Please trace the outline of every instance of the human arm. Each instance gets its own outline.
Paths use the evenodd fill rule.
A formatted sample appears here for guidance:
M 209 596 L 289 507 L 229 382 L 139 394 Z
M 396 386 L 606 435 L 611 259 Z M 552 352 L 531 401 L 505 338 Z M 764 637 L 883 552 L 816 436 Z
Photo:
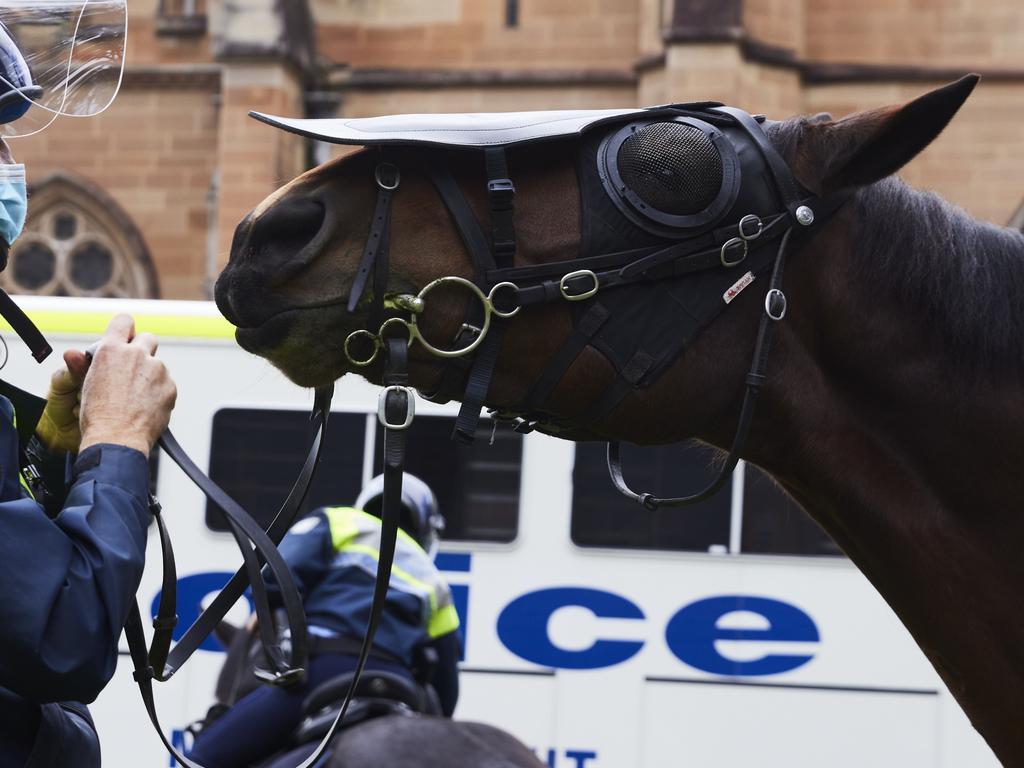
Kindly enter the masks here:
M 61 513 L 51 521 L 28 495 L 0 502 L 0 582 L 4 597 L 0 605 L 0 684 L 36 702 L 63 700 L 92 701 L 112 675 L 116 663 L 118 639 L 142 573 L 148 518 L 148 463 L 140 452 L 120 446 L 100 445 L 82 452 L 77 465 L 76 477 Z M 17 442 L 9 422 L 3 425 L 4 471 L 17 473 Z M 5 490 L 18 480 L 4 476 Z
M 91 366 L 81 351 L 64 356 L 70 370 L 77 369 L 82 386 L 80 454 L 76 463 L 74 479 L 64 504 L 52 521 L 19 486 L 18 441 L 9 402 L 0 420 L 0 565 L 0 627 L 0 683 L 37 702 L 69 699 L 92 701 L 109 678 L 116 662 L 118 638 L 141 577 L 148 522 L 149 452 L 168 421 L 177 393 L 163 364 L 155 359 L 156 340 L 145 334 L 136 335 L 132 318 L 122 315 L 112 319 Z
M 459 629 L 432 640 L 427 646 L 435 650 L 437 654 L 437 660 L 430 683 L 437 693 L 445 717 L 451 717 L 455 709 L 459 693 L 458 663 L 461 650 L 461 639 Z

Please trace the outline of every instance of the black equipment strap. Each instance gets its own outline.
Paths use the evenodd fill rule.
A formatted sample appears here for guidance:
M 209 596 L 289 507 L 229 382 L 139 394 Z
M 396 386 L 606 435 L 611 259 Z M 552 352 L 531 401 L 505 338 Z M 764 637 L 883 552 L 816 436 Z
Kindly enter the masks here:
M 52 352 L 52 348 L 34 323 L 17 305 L 6 292 L 0 289 L 0 314 L 29 348 L 34 359 L 41 364 Z
M 682 497 L 660 498 L 648 493 L 637 493 L 630 488 L 624 479 L 619 442 L 609 442 L 607 460 L 610 475 L 614 485 L 621 493 L 652 511 L 662 507 L 673 507 L 693 504 L 711 497 L 727 482 L 738 462 L 750 428 L 758 396 L 766 380 L 766 371 L 772 333 L 776 321 L 781 320 L 785 313 L 785 297 L 781 290 L 786 248 L 793 230 L 789 230 L 783 237 L 775 262 L 756 339 L 750 371 L 745 380 L 745 391 L 737 429 L 726 461 L 721 468 L 717 477 L 705 488 L 697 493 Z
M 513 265 L 516 247 L 514 225 L 514 204 L 515 188 L 509 176 L 506 155 L 502 146 L 484 149 L 487 173 L 492 231 L 493 262 L 499 268 L 509 268 Z M 506 318 L 493 317 L 490 332 L 481 344 L 474 358 L 453 433 L 453 439 L 463 444 L 470 444 L 474 441 L 481 410 L 486 399 L 494 369 L 508 325 Z
M 160 439 L 160 445 L 213 502 L 220 507 L 236 532 L 247 541 L 242 553 L 248 565 L 265 561 L 280 585 L 292 636 L 292 662 L 305 661 L 308 643 L 302 604 L 287 567 L 275 546 L 285 534 L 304 503 L 320 458 L 333 387 L 317 389 L 313 417 L 316 433 L 302 469 L 283 505 L 265 533 L 240 506 L 194 465 L 168 430 Z M 157 715 L 153 690 L 153 679 L 168 680 L 217 625 L 245 590 L 252 571 L 245 567 L 239 570 L 192 626 L 170 654 L 166 652 L 177 617 L 173 615 L 176 584 L 173 554 L 159 505 L 153 498 L 151 509 L 157 521 L 164 560 L 163 590 L 154 625 L 153 645 L 147 650 L 138 601 L 133 603 L 125 628 L 136 680 L 149 717 L 165 747 L 179 763 L 190 768 L 204 768 L 179 753 L 166 737 Z M 302 675 L 302 668 L 286 668 L 270 675 L 278 684 L 285 684 Z M 333 728 L 315 753 L 296 768 L 308 768 L 319 759 L 333 735 Z M 256 603 L 267 600 L 261 578 L 252 583 Z M 277 659 L 284 664 L 279 648 Z
M 612 411 L 628 394 L 639 386 L 645 375 L 649 372 L 656 362 L 657 358 L 640 347 L 632 356 L 617 374 L 611 383 L 605 390 L 585 411 L 579 418 L 589 423 L 600 419 Z
M 484 285 L 487 270 L 495 267 L 489 244 L 477 219 L 447 165 L 435 162 L 430 168 L 432 180 L 447 209 L 471 260 L 474 269 L 473 282 L 480 286 Z M 453 341 L 454 350 L 467 345 L 479 334 L 483 319 L 483 311 L 478 302 L 473 301 L 469 304 L 464 321 Z M 472 361 L 461 356 L 450 360 L 443 370 L 436 392 L 451 391 L 468 373 L 472 366 Z
M 790 216 L 795 217 L 795 210 L 806 195 L 802 194 L 788 165 L 771 144 L 761 125 L 748 113 L 743 110 L 731 107 L 722 106 L 712 108 L 713 111 L 731 116 L 756 144 L 769 169 L 775 183 L 775 188 L 781 196 L 781 201 Z M 794 218 L 793 223 L 798 223 Z
M 312 418 L 316 431 L 302 468 L 291 490 L 267 531 L 268 536 L 276 544 L 283 538 L 305 501 L 316 470 L 319 465 L 333 391 L 333 386 L 317 389 Z M 171 677 L 213 631 L 231 608 L 243 594 L 249 583 L 245 568 L 240 568 L 175 646 L 170 655 L 163 679 Z
M 377 200 L 367 240 L 356 275 L 351 288 L 346 311 L 353 313 L 366 292 L 371 273 L 373 274 L 373 284 L 374 302 L 372 306 L 369 327 L 377 329 L 383 321 L 383 293 L 385 289 L 388 269 L 388 253 L 390 242 L 390 225 L 394 195 L 399 185 L 400 177 L 398 167 L 388 162 L 381 162 L 376 166 L 375 177 L 378 189 Z
M 295 675 L 298 671 L 293 668 L 306 662 L 307 642 L 304 613 L 301 600 L 287 565 L 276 548 L 276 544 L 243 508 L 203 473 L 187 455 L 168 430 L 161 437 L 159 443 L 168 455 L 215 505 L 220 508 L 239 542 L 245 565 L 245 572 L 252 587 L 260 623 L 269 622 L 269 626 L 259 627 L 268 657 L 275 674 Z M 281 595 L 292 636 L 292 666 L 286 662 L 278 646 L 269 603 L 260 573 L 260 566 L 264 561 L 281 589 Z M 155 676 L 162 681 L 170 677 L 181 665 L 176 647 L 168 670 L 155 668 Z M 294 509 L 283 510 L 293 519 L 301 504 L 297 504 Z M 211 613 L 208 608 L 193 627 Z M 210 627 L 211 631 L 223 617 L 222 614 Z
M 572 331 L 555 356 L 550 359 L 520 405 L 524 412 L 529 413 L 542 407 L 570 367 L 609 318 L 611 313 L 596 300 L 586 311 L 574 327 Z

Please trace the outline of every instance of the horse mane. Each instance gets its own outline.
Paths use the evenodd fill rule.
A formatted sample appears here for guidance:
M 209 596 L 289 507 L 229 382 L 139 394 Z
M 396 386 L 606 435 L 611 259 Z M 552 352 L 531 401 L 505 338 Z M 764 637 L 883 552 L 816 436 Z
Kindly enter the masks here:
M 979 373 L 1024 369 L 1024 311 L 1020 310 L 1024 289 L 1024 232 L 981 221 L 934 193 L 914 189 L 897 177 L 890 177 L 857 190 L 853 199 L 860 221 L 868 223 L 859 230 L 854 259 L 860 276 L 874 292 L 888 293 L 917 313 L 956 358 L 956 363 Z M 768 125 L 769 136 L 785 158 L 792 157 L 803 130 L 818 119 L 798 118 Z

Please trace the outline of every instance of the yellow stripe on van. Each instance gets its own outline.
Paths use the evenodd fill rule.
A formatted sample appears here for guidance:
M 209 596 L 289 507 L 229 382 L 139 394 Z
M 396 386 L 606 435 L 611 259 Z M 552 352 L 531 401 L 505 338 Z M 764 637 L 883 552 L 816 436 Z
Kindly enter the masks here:
M 188 338 L 234 340 L 235 327 L 222 317 L 210 316 L 135 314 L 136 331 L 151 333 L 158 336 Z M 75 312 L 33 311 L 26 312 L 42 333 L 62 333 L 88 335 L 98 337 L 103 333 L 116 312 Z M 12 331 L 11 327 L 0 319 L 0 331 Z

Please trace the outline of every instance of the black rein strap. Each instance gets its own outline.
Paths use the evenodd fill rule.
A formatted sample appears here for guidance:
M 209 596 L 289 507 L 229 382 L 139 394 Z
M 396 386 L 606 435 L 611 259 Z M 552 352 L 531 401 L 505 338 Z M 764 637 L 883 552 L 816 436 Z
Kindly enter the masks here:
M 166 681 L 174 674 L 216 627 L 250 584 L 260 621 L 261 637 L 271 670 L 261 675 L 266 681 L 285 686 L 303 676 L 308 646 L 305 619 L 301 600 L 287 566 L 276 547 L 303 506 L 320 458 L 333 388 L 317 389 L 313 414 L 316 432 L 303 466 L 289 494 L 267 531 L 263 530 L 249 514 L 198 468 L 168 430 L 160 438 L 160 445 L 207 497 L 221 508 L 240 547 L 245 562 L 173 649 L 169 651 L 173 630 L 175 626 L 176 574 L 173 552 L 159 503 L 153 498 L 150 505 L 158 526 L 164 567 L 163 586 L 156 616 L 152 643 L 147 650 L 141 612 L 137 600 L 132 606 L 125 628 L 136 679 L 149 717 L 166 749 L 183 765 L 193 768 L 204 768 L 180 754 L 169 741 L 159 722 L 153 692 L 153 680 Z M 277 643 L 268 598 L 259 569 L 264 562 L 277 580 L 289 625 L 292 645 L 291 659 L 287 661 Z M 298 768 L 307 768 L 320 758 L 327 741 Z

